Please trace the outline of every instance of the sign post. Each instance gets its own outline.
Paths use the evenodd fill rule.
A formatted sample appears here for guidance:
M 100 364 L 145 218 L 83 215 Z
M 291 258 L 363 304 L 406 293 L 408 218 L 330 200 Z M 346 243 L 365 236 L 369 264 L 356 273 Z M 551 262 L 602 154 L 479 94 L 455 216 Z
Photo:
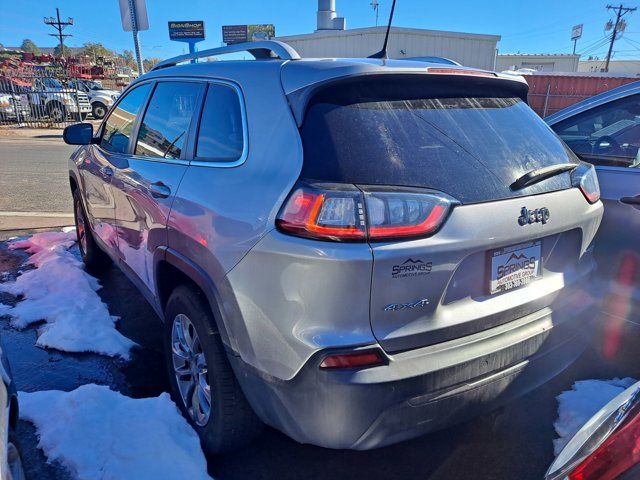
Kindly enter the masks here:
M 170 40 L 185 42 L 189 44 L 189 53 L 192 54 L 196 52 L 196 43 L 204 40 L 205 36 L 204 21 L 168 21 L 169 36 Z
M 573 40 L 574 44 L 573 48 L 573 52 L 574 56 L 576 52 L 576 48 L 577 40 L 582 37 L 583 28 L 583 24 L 575 25 L 572 29 L 571 36 L 571 40 Z
M 135 55 L 139 73 L 141 76 L 144 72 L 138 36 L 138 31 L 148 30 L 149 26 L 145 0 L 119 0 L 122 25 L 124 31 L 131 31 L 133 35 Z

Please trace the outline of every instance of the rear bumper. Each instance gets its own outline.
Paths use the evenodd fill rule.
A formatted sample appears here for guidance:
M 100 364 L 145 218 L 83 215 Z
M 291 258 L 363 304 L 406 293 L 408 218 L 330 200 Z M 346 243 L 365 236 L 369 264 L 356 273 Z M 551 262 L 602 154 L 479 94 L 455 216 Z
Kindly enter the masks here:
M 324 447 L 366 450 L 400 442 L 460 422 L 500 405 L 539 386 L 569 366 L 582 352 L 591 339 L 593 323 L 588 295 L 580 290 L 567 297 L 560 307 L 543 309 L 514 321 L 482 332 L 423 348 L 390 355 L 388 365 L 356 371 L 327 371 L 318 368 L 327 351 L 315 354 L 292 379 L 284 381 L 264 375 L 246 364 L 238 357 L 231 357 L 232 364 L 248 400 L 262 420 L 302 443 L 309 443 Z

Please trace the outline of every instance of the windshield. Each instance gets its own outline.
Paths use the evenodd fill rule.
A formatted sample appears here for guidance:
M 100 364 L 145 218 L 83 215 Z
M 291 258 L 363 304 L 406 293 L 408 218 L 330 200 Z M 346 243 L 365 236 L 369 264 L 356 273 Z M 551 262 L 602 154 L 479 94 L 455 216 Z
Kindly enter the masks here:
M 521 175 L 535 169 L 560 163 L 573 162 L 575 158 L 539 117 L 519 98 L 484 97 L 478 96 L 446 98 L 348 98 L 341 94 L 334 99 L 326 94 L 311 103 L 301 130 L 305 156 L 303 177 L 322 181 L 428 187 L 453 195 L 460 201 L 470 203 L 561 189 L 571 187 L 568 174 L 558 175 L 520 192 L 512 192 L 508 186 Z

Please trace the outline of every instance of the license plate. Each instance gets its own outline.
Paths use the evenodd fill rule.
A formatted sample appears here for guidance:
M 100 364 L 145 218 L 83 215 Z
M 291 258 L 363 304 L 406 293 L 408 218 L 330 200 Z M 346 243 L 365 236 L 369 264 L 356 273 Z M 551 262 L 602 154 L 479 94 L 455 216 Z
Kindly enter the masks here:
M 523 286 L 540 277 L 542 273 L 541 241 L 529 242 L 531 243 L 517 245 L 494 250 L 490 254 L 491 271 L 490 272 L 490 294 L 505 292 L 509 290 Z

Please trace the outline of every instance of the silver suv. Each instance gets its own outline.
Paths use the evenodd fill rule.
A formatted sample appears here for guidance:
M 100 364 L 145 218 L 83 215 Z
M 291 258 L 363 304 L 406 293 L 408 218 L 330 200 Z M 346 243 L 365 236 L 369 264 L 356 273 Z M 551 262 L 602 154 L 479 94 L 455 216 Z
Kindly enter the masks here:
M 94 136 L 89 123 L 66 128 L 65 141 L 82 145 L 69 161 L 79 243 L 87 268 L 97 271 L 109 257 L 132 279 L 164 321 L 167 363 L 174 398 L 211 452 L 225 451 L 251 439 L 265 422 L 301 442 L 333 448 L 368 449 L 398 442 L 460 421 L 531 390 L 564 369 L 580 354 L 589 337 L 590 298 L 584 286 L 594 267 L 590 246 L 603 212 L 594 168 L 582 163 L 526 104 L 527 86 L 521 78 L 436 63 L 366 59 L 302 59 L 286 44 L 267 41 L 205 51 L 164 61 L 132 84 L 121 96 Z M 257 60 L 199 62 L 194 59 L 247 49 Z

